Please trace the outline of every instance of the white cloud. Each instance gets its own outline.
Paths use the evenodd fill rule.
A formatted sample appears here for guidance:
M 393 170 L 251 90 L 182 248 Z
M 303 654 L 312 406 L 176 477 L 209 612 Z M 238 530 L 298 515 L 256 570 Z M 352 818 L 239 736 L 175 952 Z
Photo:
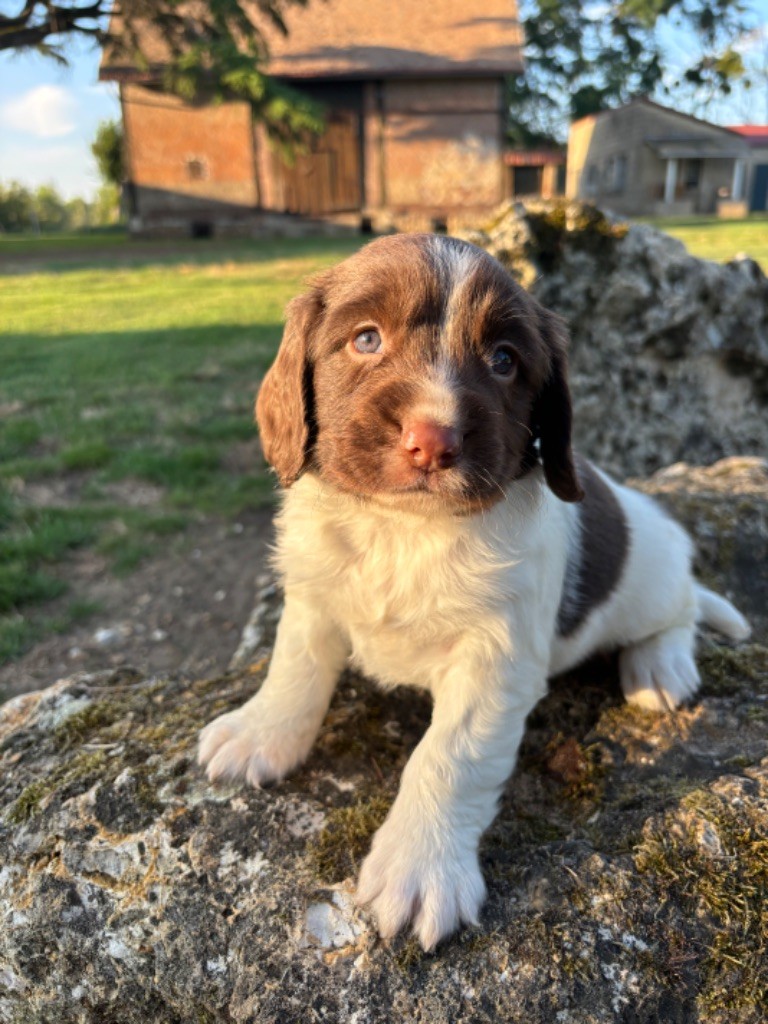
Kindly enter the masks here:
M 74 131 L 77 124 L 78 104 L 70 91 L 62 86 L 51 84 L 45 84 L 34 87 L 17 98 L 7 100 L 0 108 L 0 124 L 6 128 L 39 138 L 52 138 L 65 136 Z
M 16 180 L 31 188 L 50 183 L 67 199 L 78 195 L 91 199 L 100 184 L 95 163 L 87 147 L 75 142 L 44 142 L 28 146 L 12 145 L 0 147 L 0 182 Z

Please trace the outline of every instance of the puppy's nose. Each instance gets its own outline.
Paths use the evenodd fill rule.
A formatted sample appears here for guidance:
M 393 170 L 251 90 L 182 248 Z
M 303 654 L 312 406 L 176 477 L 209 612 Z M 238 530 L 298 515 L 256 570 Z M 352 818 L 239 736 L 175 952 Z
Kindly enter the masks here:
M 444 426 L 428 421 L 412 421 L 403 423 L 401 445 L 407 454 L 410 461 L 416 468 L 428 471 L 446 469 L 454 465 L 460 456 L 462 448 L 462 439 L 460 433 L 455 428 Z

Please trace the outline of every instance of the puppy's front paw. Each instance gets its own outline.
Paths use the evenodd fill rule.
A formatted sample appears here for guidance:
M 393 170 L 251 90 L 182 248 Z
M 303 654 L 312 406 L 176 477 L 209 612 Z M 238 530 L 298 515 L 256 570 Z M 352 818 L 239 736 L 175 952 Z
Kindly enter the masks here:
M 266 783 L 280 780 L 303 760 L 308 750 L 296 735 L 289 735 L 277 728 L 270 729 L 268 722 L 253 709 L 242 708 L 218 717 L 202 730 L 199 738 L 198 763 L 206 767 L 206 774 L 211 781 L 243 779 L 257 788 Z
M 463 923 L 476 924 L 486 891 L 474 847 L 459 853 L 448 837 L 419 835 L 398 825 L 397 816 L 392 814 L 375 836 L 371 852 L 362 866 L 357 891 L 357 901 L 360 906 L 370 905 L 376 917 L 380 934 L 384 938 L 391 937 L 412 921 L 413 930 L 424 950 L 429 951 Z

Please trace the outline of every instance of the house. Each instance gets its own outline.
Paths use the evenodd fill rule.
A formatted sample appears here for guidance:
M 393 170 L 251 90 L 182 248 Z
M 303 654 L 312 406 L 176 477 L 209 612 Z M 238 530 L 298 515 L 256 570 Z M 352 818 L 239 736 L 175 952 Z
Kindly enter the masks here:
M 601 206 L 627 216 L 659 216 L 717 212 L 723 215 L 744 215 L 748 209 L 765 209 L 765 169 L 761 171 L 764 149 L 750 144 L 749 134 L 715 125 L 660 105 L 645 98 L 638 98 L 619 108 L 588 116 L 572 123 L 568 141 L 566 197 L 590 200 Z
M 745 194 L 751 211 L 768 211 L 768 125 L 738 125 L 729 127 L 731 131 L 741 136 L 747 144 L 750 153 L 745 174 Z
M 522 33 L 514 0 L 431 0 L 428 4 L 394 0 L 374 5 L 365 0 L 310 0 L 308 7 L 287 7 L 288 37 L 271 34 L 268 73 L 324 104 L 328 129 L 291 166 L 272 148 L 244 102 L 190 104 L 163 92 L 161 82 L 164 53 L 162 45 L 144 40 L 150 70 L 140 69 L 105 51 L 99 78 L 119 82 L 124 126 L 127 188 L 134 231 L 181 231 L 205 234 L 224 229 L 249 231 L 264 213 L 300 215 L 380 228 L 446 228 L 473 222 L 493 209 L 513 188 L 504 156 L 504 77 L 522 70 Z

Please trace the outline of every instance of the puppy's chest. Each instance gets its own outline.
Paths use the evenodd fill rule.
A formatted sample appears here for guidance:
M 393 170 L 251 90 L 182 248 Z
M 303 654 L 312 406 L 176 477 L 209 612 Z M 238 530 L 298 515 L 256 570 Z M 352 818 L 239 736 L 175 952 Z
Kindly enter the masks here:
M 293 572 L 286 572 L 286 586 L 299 584 L 307 597 L 326 610 L 350 640 L 353 661 L 361 670 L 387 684 L 407 683 L 428 686 L 430 675 L 441 670 L 468 635 L 477 643 L 490 628 L 498 629 L 497 621 L 504 605 L 506 574 L 472 534 L 450 523 L 411 533 L 406 525 L 387 520 L 370 525 L 330 521 L 325 524 Z

